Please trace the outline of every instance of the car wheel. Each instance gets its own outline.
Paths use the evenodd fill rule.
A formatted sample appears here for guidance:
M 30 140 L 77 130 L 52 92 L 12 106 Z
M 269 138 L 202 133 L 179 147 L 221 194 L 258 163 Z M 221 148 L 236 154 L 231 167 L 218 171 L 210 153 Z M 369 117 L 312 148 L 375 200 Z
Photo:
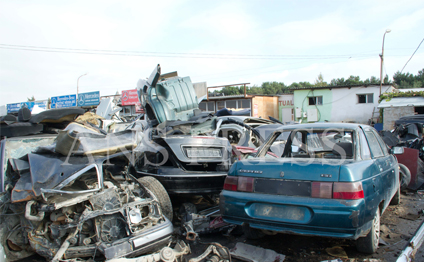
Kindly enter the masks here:
M 243 225 L 243 229 L 245 237 L 252 240 L 259 239 L 265 236 L 265 235 L 262 231 L 258 229 L 252 228 L 248 225 Z
M 21 260 L 34 254 L 34 253 L 21 248 L 21 246 L 11 241 L 11 238 L 17 237 L 17 241 L 19 238 L 23 238 L 23 234 L 22 230 L 24 230 L 19 224 L 19 219 L 13 220 L 15 219 L 10 219 L 8 222 L 4 221 L 0 224 L 0 239 L 3 250 L 6 257 L 5 261 L 14 261 Z
M 145 176 L 138 179 L 138 180 L 142 185 L 148 189 L 155 195 L 158 200 L 163 214 L 171 221 L 172 221 L 173 217 L 173 210 L 171 201 L 169 196 L 166 190 L 163 186 L 156 178 L 149 176 Z
M 409 168 L 402 164 L 399 164 L 399 172 L 401 188 L 402 190 L 406 189 L 409 184 L 411 180 L 411 174 Z
M 379 244 L 380 232 L 380 210 L 378 207 L 372 221 L 372 224 L 370 232 L 364 237 L 358 238 L 356 241 L 356 246 L 358 251 L 364 253 L 372 254 L 373 253 L 377 250 Z

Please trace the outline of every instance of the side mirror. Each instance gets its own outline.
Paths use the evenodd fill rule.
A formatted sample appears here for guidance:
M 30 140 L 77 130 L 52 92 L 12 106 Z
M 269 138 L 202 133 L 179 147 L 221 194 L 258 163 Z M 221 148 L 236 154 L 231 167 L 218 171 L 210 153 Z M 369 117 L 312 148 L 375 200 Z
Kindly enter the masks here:
M 404 153 L 404 148 L 402 147 L 395 146 L 390 149 L 390 153 L 395 155 L 399 155 Z

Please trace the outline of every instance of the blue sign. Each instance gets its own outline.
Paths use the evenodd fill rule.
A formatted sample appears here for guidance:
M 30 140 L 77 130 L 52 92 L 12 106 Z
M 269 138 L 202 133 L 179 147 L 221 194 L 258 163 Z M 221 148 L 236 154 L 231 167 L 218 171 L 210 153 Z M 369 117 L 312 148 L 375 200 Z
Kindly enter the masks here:
M 75 94 L 73 95 L 59 96 L 55 97 L 51 97 L 51 108 L 58 108 L 75 107 L 76 105 L 76 96 Z
M 31 112 L 33 108 L 36 105 L 41 108 L 43 109 L 47 109 L 47 100 L 43 100 L 45 101 L 32 101 L 17 103 L 11 104 L 7 104 L 7 113 L 14 113 L 18 112 L 20 108 L 25 107 L 27 107 Z
M 33 107 L 36 105 L 41 108 L 43 109 L 47 109 L 47 100 L 43 101 L 37 101 L 25 102 L 21 102 L 21 107 L 26 107 L 32 111 Z
M 7 113 L 11 113 L 18 112 L 21 107 L 21 103 L 15 103 L 13 104 L 7 104 Z
M 94 106 L 99 104 L 100 102 L 100 92 L 98 91 L 94 91 L 96 92 L 91 92 L 78 94 L 78 106 Z

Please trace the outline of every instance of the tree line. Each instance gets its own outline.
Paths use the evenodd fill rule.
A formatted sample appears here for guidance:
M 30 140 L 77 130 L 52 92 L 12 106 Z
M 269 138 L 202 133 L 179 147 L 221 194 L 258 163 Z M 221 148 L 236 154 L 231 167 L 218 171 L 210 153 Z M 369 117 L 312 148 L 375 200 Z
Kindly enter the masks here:
M 355 76 L 351 75 L 348 79 L 340 78 L 333 79 L 329 82 L 325 82 L 322 74 L 320 72 L 314 83 L 306 82 L 294 82 L 288 86 L 282 82 L 263 82 L 261 86 L 246 86 L 246 94 L 267 95 L 285 94 L 292 93 L 291 89 L 332 86 L 344 86 L 367 85 L 380 85 L 380 78 L 372 76 L 362 81 L 359 76 Z M 417 75 L 406 73 L 396 72 L 393 77 L 393 81 L 389 79 L 388 75 L 385 76 L 383 80 L 383 84 L 392 84 L 397 88 L 424 88 L 424 69 L 419 71 Z M 237 95 L 244 94 L 244 86 L 228 86 L 218 90 L 214 90 L 213 92 L 209 92 L 211 96 L 227 95 Z

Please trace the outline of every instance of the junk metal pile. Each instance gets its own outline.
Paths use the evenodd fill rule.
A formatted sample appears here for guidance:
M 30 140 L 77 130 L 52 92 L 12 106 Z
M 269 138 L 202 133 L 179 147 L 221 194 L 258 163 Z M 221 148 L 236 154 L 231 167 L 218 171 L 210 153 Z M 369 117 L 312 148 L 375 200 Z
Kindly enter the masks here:
M 127 122 L 111 117 L 107 119 L 99 116 L 112 116 L 117 110 L 111 99 L 104 100 L 98 110 L 108 108 L 110 112 L 90 112 L 77 108 L 47 110 L 33 116 L 26 107 L 20 110 L 18 116 L 8 115 L 1 118 L 1 142 L 0 146 L 1 188 L 0 261 L 18 261 L 37 254 L 51 261 L 158 261 L 178 261 L 189 255 L 191 261 L 231 261 L 231 257 L 243 260 L 284 261 L 284 256 L 273 251 L 238 243 L 232 251 L 218 243 L 212 243 L 197 257 L 190 256 L 190 246 L 198 242 L 201 234 L 216 232 L 231 233 L 238 225 L 225 222 L 220 213 L 227 208 L 219 205 L 219 195 L 222 190 L 248 192 L 253 180 L 231 182 L 234 178 L 227 179 L 227 173 L 235 174 L 237 161 L 246 161 L 257 154 L 277 164 L 280 157 L 313 158 L 345 159 L 351 164 L 360 152 L 352 151 L 361 126 L 347 126 L 350 132 L 342 132 L 335 126 L 326 138 L 336 148 L 327 148 L 319 143 L 325 140 L 319 132 L 313 139 L 315 152 L 301 151 L 302 146 L 286 132 L 273 132 L 284 125 L 274 119 L 270 120 L 249 117 L 250 112 L 223 110 L 215 114 L 199 111 L 197 98 L 189 77 L 174 77 L 162 80 L 159 64 L 147 80 L 139 80 L 137 86 L 139 99 L 146 113 L 145 119 Z M 326 198 L 324 190 L 328 184 L 337 183 L 338 174 L 334 173 L 335 168 L 321 169 L 327 174 L 326 183 L 311 182 L 312 178 L 302 178 L 301 194 L 323 194 L 318 196 Z M 357 216 L 355 226 L 365 225 L 353 235 L 360 239 L 373 235 L 370 222 L 376 223 L 375 213 L 386 207 L 382 205 L 369 215 L 369 221 Z M 287 219 L 294 221 L 311 215 L 310 211 L 280 205 L 281 212 L 293 212 Z M 366 193 L 361 184 L 355 183 L 355 198 L 348 198 L 360 207 Z M 386 196 L 396 203 L 398 183 L 396 178 Z M 406 147 L 420 149 L 419 157 L 423 157 L 422 140 L 407 141 Z M 290 188 L 290 172 L 277 171 L 279 178 L 285 176 L 291 197 L 298 194 Z M 261 176 L 262 171 L 246 166 L 236 172 Z M 258 229 L 249 228 L 248 223 L 242 226 L 250 237 L 259 237 Z M 271 212 L 272 206 L 263 205 L 262 218 Z M 343 156 L 339 153 L 342 147 L 350 146 L 351 153 Z M 308 144 L 311 137 L 305 133 L 302 143 Z M 276 223 L 261 231 L 270 234 L 273 225 L 278 228 Z M 273 186 L 263 178 L 255 182 Z M 400 174 L 396 164 L 392 174 Z M 346 237 L 348 233 L 339 233 L 338 237 Z M 269 136 L 273 145 L 265 140 Z M 362 240 L 362 245 L 371 248 Z M 353 195 L 350 187 L 348 194 Z M 316 235 L 326 236 L 323 232 Z

